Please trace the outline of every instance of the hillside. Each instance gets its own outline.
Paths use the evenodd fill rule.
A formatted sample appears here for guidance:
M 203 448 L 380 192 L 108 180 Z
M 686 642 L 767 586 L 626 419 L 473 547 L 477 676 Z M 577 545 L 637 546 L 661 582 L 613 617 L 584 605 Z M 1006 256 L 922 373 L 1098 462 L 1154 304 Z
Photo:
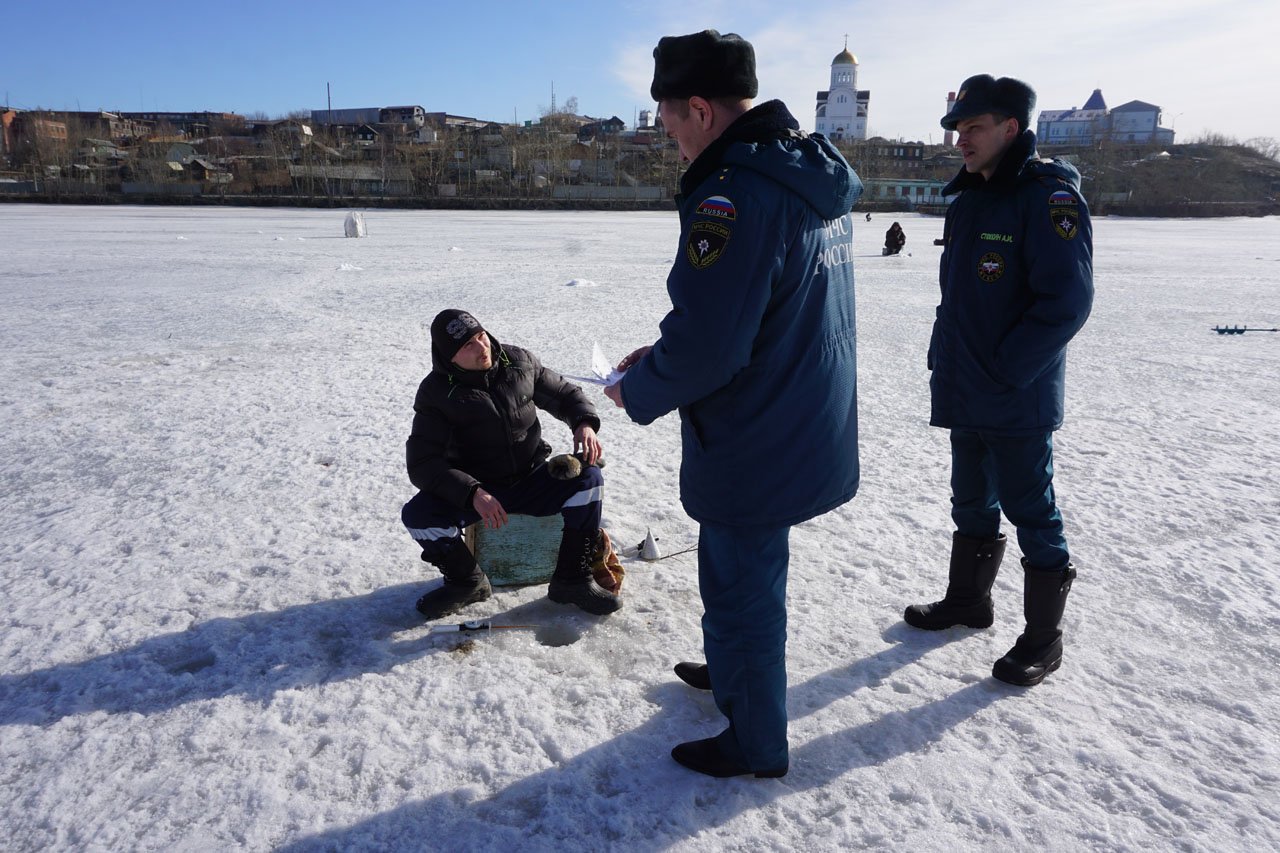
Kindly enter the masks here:
M 1085 190 L 1094 211 L 1141 215 L 1259 215 L 1280 213 L 1280 163 L 1244 145 L 1225 146 L 1201 144 L 1188 144 L 1156 149 L 1091 149 L 1070 154 L 1085 179 Z

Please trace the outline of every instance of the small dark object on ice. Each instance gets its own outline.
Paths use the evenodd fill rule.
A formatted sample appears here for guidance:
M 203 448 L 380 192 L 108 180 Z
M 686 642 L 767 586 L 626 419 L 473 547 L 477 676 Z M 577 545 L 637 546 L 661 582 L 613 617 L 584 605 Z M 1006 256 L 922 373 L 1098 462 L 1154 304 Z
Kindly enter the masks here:
M 1235 326 L 1216 326 L 1211 329 L 1220 335 L 1241 335 L 1247 332 L 1275 332 L 1280 331 L 1280 329 L 1274 328 L 1267 329 L 1263 328 L 1255 328 Z

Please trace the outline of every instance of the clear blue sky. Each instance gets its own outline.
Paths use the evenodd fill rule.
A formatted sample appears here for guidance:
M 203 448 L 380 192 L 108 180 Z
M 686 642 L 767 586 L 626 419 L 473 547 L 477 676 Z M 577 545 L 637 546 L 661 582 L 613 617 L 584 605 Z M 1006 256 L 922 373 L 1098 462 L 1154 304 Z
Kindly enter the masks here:
M 209 110 L 280 116 L 296 109 L 324 109 L 326 82 L 332 86 L 334 108 L 404 104 L 497 121 L 536 119 L 551 103 L 553 82 L 558 105 L 576 95 L 581 113 L 632 121 L 637 110 L 647 108 L 652 48 L 659 37 L 712 27 L 741 33 L 757 46 L 762 98 L 781 97 L 807 129 L 812 129 L 815 92 L 827 88 L 830 60 L 842 49 L 844 33 L 859 61 L 859 88 L 871 89 L 870 131 L 886 137 L 940 141 L 945 95 L 973 72 L 1022 77 L 1038 89 L 1040 109 L 1079 107 L 1098 86 L 1112 107 L 1133 99 L 1156 103 L 1183 140 L 1210 130 L 1241 138 L 1280 137 L 1280 19 L 1275 0 L 1079 0 L 1064 4 L 1016 4 L 987 0 L 958 4 L 912 0 L 815 0 L 803 4 L 733 0 L 625 2 L 405 2 L 286 2 L 229 0 L 210 4 L 135 2 L 58 4 L 7 0 L 2 20 L 5 39 L 0 46 L 0 96 L 17 108 L 172 111 Z

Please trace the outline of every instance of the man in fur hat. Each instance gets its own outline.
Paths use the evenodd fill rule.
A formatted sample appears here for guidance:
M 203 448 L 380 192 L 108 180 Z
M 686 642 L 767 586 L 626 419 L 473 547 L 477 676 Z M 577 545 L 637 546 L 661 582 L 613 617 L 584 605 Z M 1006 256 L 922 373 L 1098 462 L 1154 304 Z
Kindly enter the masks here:
M 700 523 L 698 557 L 705 663 L 680 663 L 675 672 L 692 686 L 710 690 L 729 725 L 720 735 L 677 745 L 671 755 L 685 767 L 713 776 L 781 777 L 789 767 L 785 697 L 786 586 L 790 527 L 850 501 L 858 486 L 855 317 L 851 208 L 861 193 L 861 182 L 839 152 L 821 135 L 806 135 L 780 100 L 751 105 L 758 90 L 753 47 L 740 36 L 709 31 L 660 39 L 651 90 L 666 130 L 690 164 L 679 185 L 680 245 L 666 284 L 673 308 L 661 322 L 658 342 L 629 354 L 619 365 L 627 374 L 605 393 L 641 425 L 678 409 L 682 433 L 681 500 L 686 511 Z
M 918 629 L 937 630 L 959 625 L 983 629 L 994 624 L 991 590 L 1007 543 L 999 528 L 1002 513 L 1014 524 L 1022 553 L 1024 630 L 1012 649 L 993 666 L 994 678 L 1017 685 L 1034 685 L 1060 666 L 1063 648 L 1060 624 L 1076 571 L 1069 554 L 1053 485 L 1053 434 L 1063 423 L 1066 348 L 1090 314 L 1093 295 L 1091 225 L 1077 170 L 1065 161 L 1039 159 L 1029 125 L 1036 94 L 1025 82 L 982 74 L 962 82 L 954 107 L 941 121 L 943 129 L 956 130 L 964 167 L 944 190 L 944 195 L 959 194 L 946 211 L 940 277 L 941 295 L 928 354 L 932 406 L 931 425 L 950 429 L 953 537 L 946 594 L 941 601 L 907 606 L 904 621 Z
M 439 568 L 445 581 L 418 600 L 416 609 L 432 620 L 491 597 L 491 584 L 460 536 L 467 525 L 481 521 L 491 528 L 501 528 L 510 513 L 538 516 L 563 515 L 565 528 L 547 596 L 554 602 L 573 604 L 593 614 L 609 614 L 622 607 L 621 597 L 597 583 L 591 566 L 608 555 L 608 542 L 600 527 L 603 480 L 598 464 L 602 455 L 597 412 L 581 390 L 545 366 L 528 350 L 499 343 L 469 312 L 449 308 L 439 313 L 431 325 L 433 369 L 418 388 L 412 431 L 406 445 L 408 476 L 420 492 L 403 507 L 402 521 L 422 550 L 421 558 Z M 538 407 L 564 422 L 573 430 L 575 448 L 582 463 L 562 472 L 547 464 L 550 447 L 542 438 Z

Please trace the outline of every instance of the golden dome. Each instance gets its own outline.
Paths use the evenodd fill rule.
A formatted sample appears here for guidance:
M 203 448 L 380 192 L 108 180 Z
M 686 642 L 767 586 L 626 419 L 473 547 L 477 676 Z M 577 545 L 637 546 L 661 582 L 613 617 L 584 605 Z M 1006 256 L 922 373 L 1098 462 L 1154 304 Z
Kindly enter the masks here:
M 846 48 L 832 60 L 832 65 L 843 64 L 848 64 L 857 65 L 858 63 L 856 56 L 849 52 Z

